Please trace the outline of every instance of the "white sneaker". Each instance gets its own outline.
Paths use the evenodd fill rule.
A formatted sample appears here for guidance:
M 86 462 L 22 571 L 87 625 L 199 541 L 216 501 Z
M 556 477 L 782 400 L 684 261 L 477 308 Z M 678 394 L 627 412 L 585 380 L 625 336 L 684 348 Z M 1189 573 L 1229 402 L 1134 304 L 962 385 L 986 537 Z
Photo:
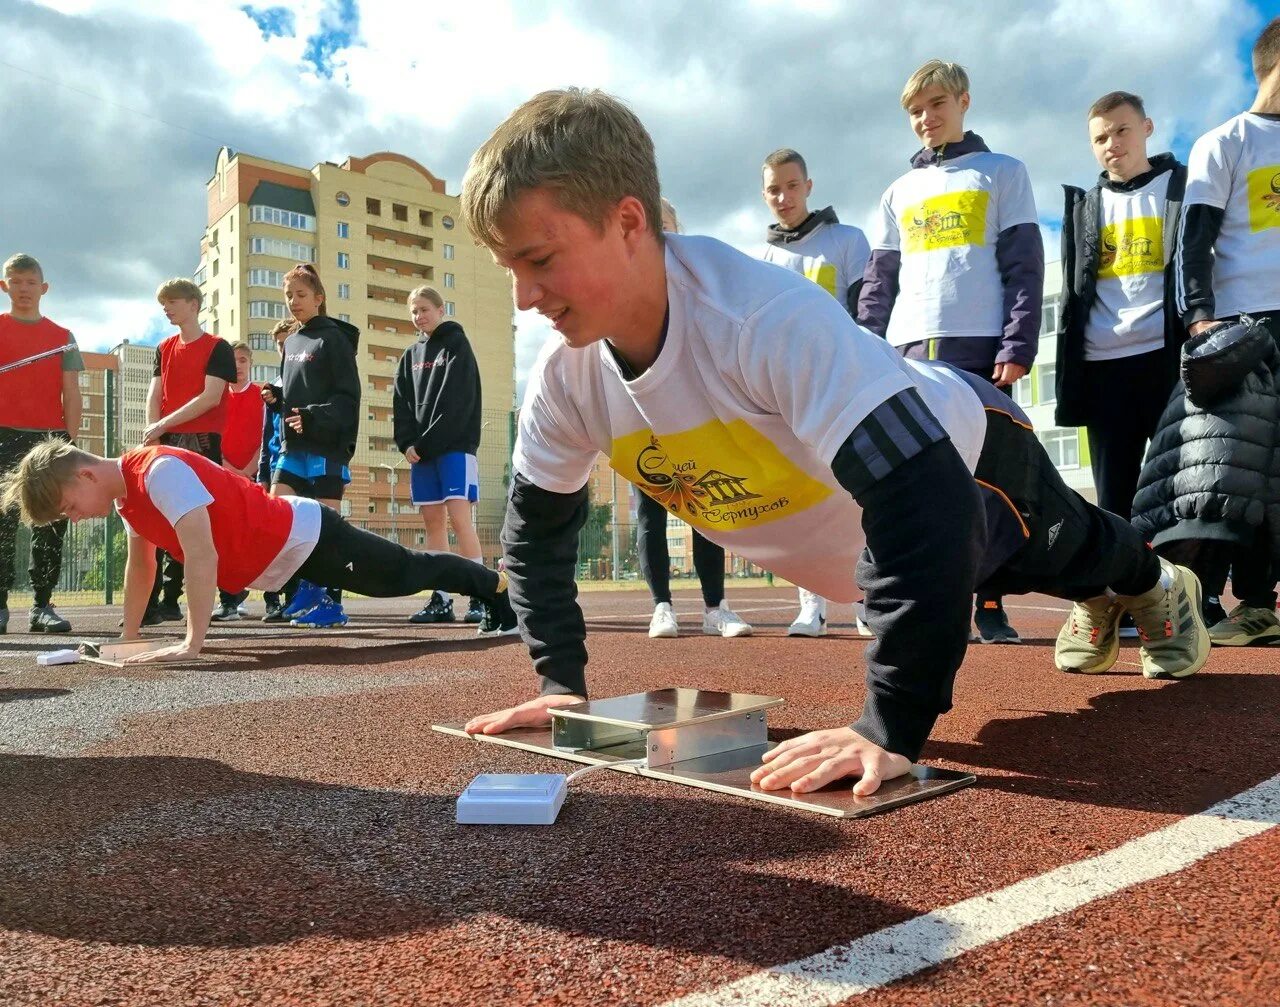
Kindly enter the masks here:
M 752 627 L 730 609 L 726 601 L 722 600 L 718 607 L 704 612 L 703 621 L 703 633 L 707 635 L 717 635 L 727 638 L 734 638 L 752 635 Z
M 865 637 L 873 637 L 874 634 L 866 621 L 865 603 L 862 601 L 854 602 L 855 626 L 856 630 L 859 635 Z
M 799 636 L 818 637 L 826 634 L 826 599 L 802 588 L 799 592 L 801 605 L 799 614 L 787 630 L 788 636 Z
M 670 603 L 658 603 L 655 607 L 651 621 L 648 634 L 650 638 L 678 638 L 678 625 L 675 614 Z

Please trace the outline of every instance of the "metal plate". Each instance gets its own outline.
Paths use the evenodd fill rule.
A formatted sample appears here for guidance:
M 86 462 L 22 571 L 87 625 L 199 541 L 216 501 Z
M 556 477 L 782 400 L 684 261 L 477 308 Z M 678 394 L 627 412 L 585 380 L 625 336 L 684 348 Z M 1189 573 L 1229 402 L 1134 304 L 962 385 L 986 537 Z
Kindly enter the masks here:
M 916 764 L 909 775 L 882 784 L 876 794 L 863 798 L 853 796 L 850 781 L 841 781 L 810 794 L 794 794 L 789 791 L 764 791 L 750 783 L 749 774 L 760 762 L 760 755 L 770 746 L 762 745 L 650 769 L 634 765 L 616 766 L 618 771 L 841 818 L 859 818 L 935 797 L 976 782 L 974 775 Z M 563 760 L 596 765 L 604 765 L 646 755 L 643 743 L 611 749 L 606 753 L 587 751 L 566 752 L 555 748 L 550 727 L 515 729 L 497 736 L 467 735 L 460 725 L 432 725 L 435 732 L 533 752 Z
M 623 696 L 589 701 L 571 706 L 553 708 L 552 717 L 587 720 L 638 730 L 683 726 L 782 706 L 785 700 L 775 697 L 680 688 L 668 688 Z

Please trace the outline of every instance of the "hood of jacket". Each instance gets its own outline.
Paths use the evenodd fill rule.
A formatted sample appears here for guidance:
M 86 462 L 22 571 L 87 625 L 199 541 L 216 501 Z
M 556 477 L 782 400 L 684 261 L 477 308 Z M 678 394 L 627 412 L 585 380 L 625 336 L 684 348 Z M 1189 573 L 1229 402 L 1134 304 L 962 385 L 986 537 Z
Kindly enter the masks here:
M 328 315 L 316 315 L 299 330 L 311 335 L 320 335 L 325 332 L 335 332 L 344 335 L 351 343 L 353 349 L 358 349 L 360 330 L 353 324 Z
M 1238 321 L 1215 326 L 1188 338 L 1182 349 L 1180 369 L 1188 400 L 1200 408 L 1209 408 L 1236 392 L 1249 374 L 1270 357 L 1274 349 L 1274 343 L 1267 329 L 1247 315 L 1242 315 Z
M 429 334 L 420 332 L 418 342 L 424 342 L 428 341 L 432 338 L 443 338 L 453 334 L 457 334 L 466 335 L 460 323 L 450 320 L 444 320 L 438 324 L 434 330 Z
M 922 148 L 911 157 L 910 163 L 913 168 L 921 168 L 942 163 L 947 160 L 975 152 L 991 152 L 989 148 L 980 136 L 972 131 L 966 131 L 963 138 L 959 141 L 934 148 Z
M 804 239 L 820 227 L 826 224 L 835 224 L 840 223 L 833 207 L 829 206 L 821 210 L 813 212 L 795 229 L 787 229 L 776 223 L 768 226 L 766 237 L 766 242 L 772 245 L 781 246 Z
M 1150 169 L 1124 182 L 1114 181 L 1110 179 L 1105 171 L 1100 173 L 1097 183 L 1097 187 L 1120 193 L 1135 191 L 1144 187 L 1161 174 L 1172 171 L 1179 163 L 1174 155 L 1170 152 L 1164 152 L 1149 157 Z

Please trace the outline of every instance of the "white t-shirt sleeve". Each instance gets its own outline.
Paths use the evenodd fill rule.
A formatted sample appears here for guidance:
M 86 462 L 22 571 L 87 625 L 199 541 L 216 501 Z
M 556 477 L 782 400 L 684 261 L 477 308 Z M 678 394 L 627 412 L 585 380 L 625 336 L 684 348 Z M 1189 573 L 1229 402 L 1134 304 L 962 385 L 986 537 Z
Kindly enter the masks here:
M 792 289 L 772 299 L 745 322 L 737 349 L 743 387 L 762 411 L 775 412 L 789 424 L 796 437 L 827 464 L 854 428 L 883 401 L 914 384 L 900 356 L 889 344 L 855 323 L 838 303 L 815 285 L 812 289 Z
M 514 470 L 539 487 L 555 493 L 572 493 L 582 488 L 586 483 L 599 451 L 591 441 L 581 414 L 566 392 L 566 376 L 554 369 L 554 356 L 545 353 L 534 366 L 520 412 L 513 461 Z
M 211 504 L 214 499 L 189 465 L 177 458 L 169 456 L 156 459 L 148 469 L 144 478 L 147 493 L 152 502 L 170 524 L 174 527 L 180 519 L 192 510 Z
M 882 196 L 877 212 L 869 249 L 900 251 L 899 226 L 892 202 L 893 187 L 891 186 Z
M 862 280 L 867 262 L 870 256 L 870 245 L 864 233 L 860 229 L 854 228 L 849 240 L 846 244 L 846 260 L 844 266 L 844 274 L 848 279 L 849 286 Z
M 1029 223 L 1038 224 L 1038 217 L 1029 175 L 1024 164 L 1014 159 L 1008 159 L 1003 165 L 998 183 L 997 198 L 997 233 L 1001 233 L 1012 227 Z
M 1188 174 L 1185 192 L 1184 205 L 1206 205 L 1220 209 L 1225 209 L 1231 196 L 1232 178 L 1239 151 L 1238 146 L 1229 143 L 1229 138 L 1216 131 L 1202 136 L 1193 144 L 1188 160 Z

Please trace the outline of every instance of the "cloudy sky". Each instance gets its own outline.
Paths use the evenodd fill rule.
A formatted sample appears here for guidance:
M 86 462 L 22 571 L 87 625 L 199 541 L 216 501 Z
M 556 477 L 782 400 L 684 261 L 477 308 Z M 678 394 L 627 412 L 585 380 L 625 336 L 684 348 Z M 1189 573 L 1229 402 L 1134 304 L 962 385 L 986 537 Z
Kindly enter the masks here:
M 906 75 L 931 56 L 961 61 L 970 69 L 974 98 L 968 122 L 993 147 L 1028 163 L 1052 257 L 1063 182 L 1088 183 L 1096 172 L 1084 129 L 1083 112 L 1098 95 L 1120 87 L 1144 95 L 1158 131 L 1151 150 L 1186 152 L 1195 136 L 1247 106 L 1253 93 L 1247 52 L 1261 25 L 1280 12 L 1280 0 L 980 2 L 789 0 L 574 0 L 405 4 L 398 0 L 305 0 L 277 5 L 159 0 L 0 0 L 3 180 L 0 190 L 0 257 L 22 249 L 42 259 L 52 285 L 45 307 L 50 316 L 72 328 L 85 348 L 104 349 L 125 338 L 154 343 L 166 330 L 151 295 L 160 279 L 193 272 L 205 219 L 205 189 L 219 145 L 302 166 L 387 149 L 415 157 L 457 191 L 470 154 L 509 110 L 538 90 L 571 84 L 602 87 L 630 101 L 654 135 L 665 192 L 678 207 L 687 229 L 751 248 L 770 219 L 759 195 L 759 163 L 768 150 L 791 145 L 806 155 L 815 184 L 812 206 L 834 204 L 844 221 L 864 225 L 882 190 L 904 169 L 915 144 L 896 100 Z M 536 320 L 520 317 L 517 359 L 521 377 L 548 332 Z

